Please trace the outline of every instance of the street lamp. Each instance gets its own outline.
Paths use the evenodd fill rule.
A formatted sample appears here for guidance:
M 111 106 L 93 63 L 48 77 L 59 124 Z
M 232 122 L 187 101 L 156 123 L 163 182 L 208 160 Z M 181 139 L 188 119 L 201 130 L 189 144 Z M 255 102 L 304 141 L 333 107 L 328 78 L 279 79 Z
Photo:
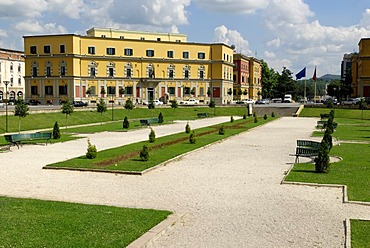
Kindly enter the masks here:
M 6 134 L 8 131 L 8 86 L 10 82 L 8 81 L 3 81 L 3 82 L 5 85 L 5 92 L 6 106 L 5 104 L 6 110 Z

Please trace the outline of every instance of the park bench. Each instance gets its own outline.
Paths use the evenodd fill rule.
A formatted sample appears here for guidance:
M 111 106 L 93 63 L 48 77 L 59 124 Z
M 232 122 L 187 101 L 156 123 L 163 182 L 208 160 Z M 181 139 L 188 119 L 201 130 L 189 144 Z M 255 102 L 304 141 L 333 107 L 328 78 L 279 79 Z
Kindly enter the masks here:
M 319 120 L 321 121 L 317 121 L 317 123 L 316 127 L 320 129 L 325 129 L 327 125 L 327 120 Z M 336 129 L 338 125 L 338 124 L 339 123 L 333 122 L 333 128 Z
M 295 163 L 299 163 L 299 157 L 317 157 L 320 145 L 320 142 L 316 141 L 306 140 L 297 140 L 297 143 L 296 152 L 294 155 L 296 158 Z
M 297 140 L 297 147 L 304 147 L 308 148 L 319 149 L 320 144 L 321 143 L 317 141 L 305 140 Z
M 204 118 L 209 117 L 209 113 L 199 113 L 196 115 L 200 118 Z
M 141 118 L 140 123 L 143 127 L 145 125 L 147 126 L 151 124 L 152 123 L 159 123 L 159 119 L 157 118 L 150 118 L 146 119 L 142 119 Z
M 321 113 L 320 116 L 321 119 L 328 119 L 330 116 L 330 114 L 324 113 L 325 114 Z
M 4 135 L 5 140 L 10 143 L 17 146 L 19 150 L 19 145 L 23 146 L 22 145 L 22 142 L 26 141 L 45 140 L 47 145 L 47 142 L 51 142 L 52 133 L 50 132 L 38 132 L 34 133 L 28 133 L 12 134 Z

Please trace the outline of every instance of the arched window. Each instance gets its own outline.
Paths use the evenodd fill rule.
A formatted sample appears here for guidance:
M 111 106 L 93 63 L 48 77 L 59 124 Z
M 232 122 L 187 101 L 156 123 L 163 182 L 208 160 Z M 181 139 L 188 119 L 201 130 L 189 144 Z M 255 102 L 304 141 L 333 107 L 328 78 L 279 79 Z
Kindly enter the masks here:
M 205 72 L 205 68 L 202 64 L 198 69 L 198 78 L 200 79 L 204 79 L 206 77 Z
M 132 65 L 131 63 L 127 63 L 124 68 L 124 74 L 126 78 L 131 78 L 133 75 Z
M 10 72 L 13 72 L 13 63 L 11 63 L 10 66 Z
M 98 64 L 95 62 L 93 61 L 89 63 L 88 68 L 88 75 L 91 77 L 95 77 L 98 73 Z
M 32 77 L 37 77 L 39 74 L 39 67 L 38 62 L 34 61 L 33 61 L 31 65 L 31 73 Z
M 106 67 L 107 73 L 107 77 L 114 77 L 116 73 L 115 64 L 116 63 L 110 62 L 107 64 L 107 69 Z
M 150 78 L 155 78 L 155 74 L 154 67 L 152 64 L 148 64 L 147 69 L 147 77 Z
M 52 63 L 51 61 L 47 61 L 46 63 L 45 61 L 44 74 L 47 78 L 48 77 L 52 76 L 53 72 L 52 74 Z
M 62 59 L 59 63 L 59 75 L 62 76 L 66 76 L 67 74 L 67 65 L 65 61 L 63 60 Z
M 168 78 L 172 79 L 175 78 L 175 67 L 172 63 L 171 66 L 170 64 L 167 71 L 168 77 Z

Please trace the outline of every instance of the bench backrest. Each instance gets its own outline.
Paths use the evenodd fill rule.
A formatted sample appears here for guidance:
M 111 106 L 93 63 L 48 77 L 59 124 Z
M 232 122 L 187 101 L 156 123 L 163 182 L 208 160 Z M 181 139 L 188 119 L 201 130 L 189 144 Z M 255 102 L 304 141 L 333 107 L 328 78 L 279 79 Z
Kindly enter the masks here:
M 318 154 L 318 149 L 311 148 L 305 147 L 297 147 L 296 150 L 296 155 L 303 156 L 317 156 Z
M 320 142 L 307 140 L 297 140 L 297 146 L 299 147 L 303 147 L 314 148 L 318 149 L 320 145 Z
M 51 139 L 52 135 L 52 133 L 50 132 L 42 132 L 44 133 L 39 132 L 37 133 L 26 133 L 16 134 L 6 135 L 4 136 L 7 141 L 10 142 L 18 142 L 23 140 L 38 139 Z

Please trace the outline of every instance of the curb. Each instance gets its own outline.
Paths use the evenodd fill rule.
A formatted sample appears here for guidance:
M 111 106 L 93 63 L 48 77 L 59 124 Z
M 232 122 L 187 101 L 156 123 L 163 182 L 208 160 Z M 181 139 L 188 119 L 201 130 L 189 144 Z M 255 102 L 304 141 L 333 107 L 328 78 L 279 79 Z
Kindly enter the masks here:
M 156 240 L 162 235 L 166 233 L 168 231 L 179 221 L 183 218 L 186 213 L 174 213 L 166 218 L 166 219 L 155 226 L 148 231 L 140 237 L 127 246 L 127 248 L 133 248 L 148 247 Z

